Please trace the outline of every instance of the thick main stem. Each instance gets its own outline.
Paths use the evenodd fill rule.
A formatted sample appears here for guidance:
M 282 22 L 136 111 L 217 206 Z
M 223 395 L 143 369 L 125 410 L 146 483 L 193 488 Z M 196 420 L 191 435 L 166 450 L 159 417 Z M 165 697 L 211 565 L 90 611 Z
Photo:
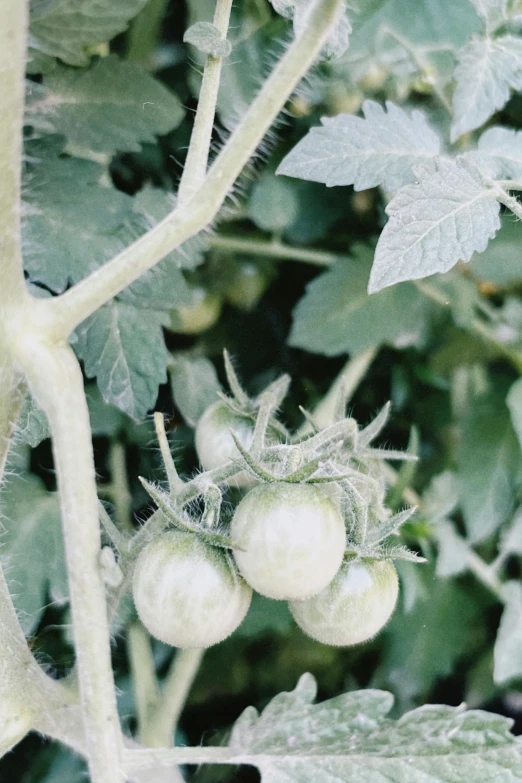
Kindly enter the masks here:
M 88 412 L 80 367 L 70 347 L 65 343 L 50 347 L 35 337 L 26 337 L 19 342 L 19 353 L 31 390 L 48 417 L 53 440 L 53 449 L 61 506 L 80 690 L 80 697 L 85 729 L 87 750 L 92 783 L 124 783 L 125 777 L 121 764 L 122 741 L 117 711 L 111 663 L 109 628 L 103 579 L 99 564 L 100 534 L 93 454 Z
M 217 213 L 231 187 L 283 107 L 287 99 L 318 55 L 342 4 L 342 0 L 314 0 L 306 25 L 277 65 L 207 174 L 203 185 L 186 204 L 182 205 L 151 230 L 100 269 L 59 297 L 42 302 L 54 322 L 55 334 L 65 339 L 76 326 L 166 256 L 171 251 L 209 225 Z
M 178 192 L 178 199 L 180 204 L 189 200 L 203 184 L 206 173 L 219 88 L 222 66 L 222 58 L 209 55 L 204 70 L 195 119 L 186 161 Z M 232 0 L 217 0 L 213 23 L 224 39 L 227 34 L 232 4 Z
M 26 294 L 23 275 L 21 245 L 20 212 L 22 147 L 27 25 L 28 21 L 28 0 L 0 0 L 0 205 L 0 258 L 2 293 L 3 300 L 11 304 L 21 301 Z

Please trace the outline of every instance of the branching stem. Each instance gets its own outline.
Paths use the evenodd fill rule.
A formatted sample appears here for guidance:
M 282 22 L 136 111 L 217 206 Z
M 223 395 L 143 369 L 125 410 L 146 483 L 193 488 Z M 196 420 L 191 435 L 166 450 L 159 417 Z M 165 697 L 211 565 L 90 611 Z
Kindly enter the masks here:
M 276 66 L 206 175 L 203 185 L 187 202 L 183 203 L 162 221 L 109 262 L 62 295 L 51 300 L 46 300 L 43 304 L 53 322 L 54 338 L 66 339 L 75 327 L 181 244 L 208 226 L 212 221 L 241 171 L 273 123 L 291 93 L 317 57 L 341 6 L 341 0 L 314 0 L 306 25 Z
M 221 75 L 223 57 L 208 55 L 204 71 L 193 129 L 185 165 L 178 192 L 178 200 L 181 205 L 190 199 L 201 187 L 205 179 Z M 213 24 L 225 39 L 227 35 L 232 4 L 232 0 L 217 0 Z
M 23 274 L 21 243 L 21 181 L 24 102 L 27 27 L 29 0 L 0 0 L 0 94 L 2 101 L 2 111 L 0 127 L 0 257 L 2 296 L 1 307 L 17 305 L 27 297 Z

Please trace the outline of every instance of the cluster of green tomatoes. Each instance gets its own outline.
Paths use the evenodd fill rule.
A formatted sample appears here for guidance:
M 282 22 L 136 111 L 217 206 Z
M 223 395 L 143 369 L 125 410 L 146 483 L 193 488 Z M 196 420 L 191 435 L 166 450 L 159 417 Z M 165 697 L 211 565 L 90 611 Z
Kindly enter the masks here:
M 344 417 L 345 402 L 341 395 L 336 420 L 328 427 L 321 430 L 307 413 L 308 432 L 292 438 L 275 416 L 290 379 L 280 378 L 252 401 L 240 386 L 230 361 L 224 356 L 233 396 L 218 400 L 205 411 L 196 428 L 196 448 L 204 472 L 187 482 L 179 480 L 172 461 L 166 472 L 171 476 L 169 493 L 143 482 L 157 505 L 161 531 L 145 544 L 137 557 L 133 573 L 133 598 L 141 621 L 154 637 L 179 648 L 205 648 L 224 640 L 241 624 L 248 610 L 254 590 L 271 599 L 288 601 L 293 618 L 305 633 L 324 644 L 346 646 L 363 642 L 374 636 L 390 618 L 397 600 L 399 585 L 393 558 L 420 559 L 404 547 L 389 545 L 389 540 L 415 509 L 392 516 L 384 504 L 383 459 L 407 458 L 411 455 L 372 448 L 370 444 L 386 423 L 387 407 L 364 429 L 359 429 L 354 419 Z M 230 491 L 241 499 L 229 514 L 222 514 L 222 491 Z

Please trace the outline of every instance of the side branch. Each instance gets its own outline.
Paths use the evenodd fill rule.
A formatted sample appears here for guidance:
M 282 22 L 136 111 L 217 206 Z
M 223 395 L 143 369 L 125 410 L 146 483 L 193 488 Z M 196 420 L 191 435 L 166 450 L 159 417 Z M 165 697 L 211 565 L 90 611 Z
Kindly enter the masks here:
M 188 201 L 201 186 L 205 178 L 214 121 L 222 67 L 222 58 L 208 55 L 201 86 L 196 114 L 186 161 L 178 192 L 178 200 L 180 204 Z M 214 24 L 224 38 L 227 34 L 232 4 L 232 0 L 217 0 L 216 9 L 214 17 Z
M 239 174 L 254 152 L 296 86 L 318 56 L 342 5 L 342 0 L 315 0 L 308 18 L 308 22 L 275 68 L 207 174 L 202 186 L 189 201 L 183 204 L 150 231 L 101 268 L 61 296 L 42 302 L 52 322 L 55 335 L 65 339 L 75 327 L 167 255 L 171 251 L 209 225 L 214 218 Z
M 0 261 L 3 303 L 16 304 L 26 295 L 23 274 L 21 246 L 20 209 L 22 152 L 22 137 L 24 102 L 26 47 L 28 16 L 28 0 L 0 0 L 0 204 Z

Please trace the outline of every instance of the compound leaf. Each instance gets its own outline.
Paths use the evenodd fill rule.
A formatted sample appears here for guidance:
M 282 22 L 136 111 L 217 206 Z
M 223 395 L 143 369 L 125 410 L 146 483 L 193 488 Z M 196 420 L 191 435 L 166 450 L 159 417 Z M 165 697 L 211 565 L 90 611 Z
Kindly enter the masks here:
M 178 98 L 142 68 L 134 64 L 121 60 L 114 54 L 96 61 L 90 68 L 81 70 L 60 65 L 43 79 L 43 87 L 31 84 L 30 98 L 26 110 L 26 119 L 29 123 L 46 131 L 61 134 L 76 148 L 111 155 L 118 151 L 128 152 L 139 151 L 142 143 L 155 141 L 155 136 L 166 134 L 180 123 L 185 113 Z
M 411 116 L 388 100 L 386 110 L 374 101 L 365 101 L 363 105 L 365 119 L 347 114 L 341 114 L 335 117 L 322 119 L 323 126 L 311 130 L 286 157 L 279 167 L 278 173 L 323 183 L 328 186 L 353 184 L 356 191 L 382 185 L 392 191 L 415 179 L 412 170 L 414 164 L 423 163 L 434 168 L 433 160 L 440 150 L 440 142 L 437 135 L 428 125 L 423 114 L 418 111 L 412 111 Z
M 128 23 L 145 5 L 148 0 L 31 0 L 30 11 L 29 59 L 31 72 L 36 73 L 42 61 L 38 56 L 43 55 L 58 58 L 69 65 L 84 66 L 88 64 L 90 57 L 90 52 L 96 45 L 107 42 L 126 29 Z
M 478 173 L 470 166 L 460 161 L 440 159 L 436 172 L 417 169 L 418 183 L 404 186 L 393 198 L 388 205 L 386 211 L 390 217 L 381 234 L 377 246 L 369 286 L 370 294 L 400 281 L 422 278 L 438 272 L 447 272 L 460 260 L 468 262 L 474 251 L 482 252 L 500 226 L 500 205 L 495 199 L 494 193 L 484 185 Z
M 369 296 L 367 292 L 368 277 L 372 254 L 370 248 L 360 246 L 355 248 L 353 260 L 341 259 L 326 272 L 312 281 L 293 313 L 293 326 L 289 341 L 291 345 L 331 356 L 348 352 L 357 354 L 369 347 L 385 344 L 403 348 L 413 345 L 421 346 L 427 336 L 433 310 L 432 304 L 409 283 L 393 287 L 374 296 Z
M 136 420 L 140 419 L 155 405 L 159 385 L 168 380 L 166 371 L 168 356 L 161 330 L 162 325 L 169 321 L 165 312 L 140 309 L 121 301 L 115 300 L 103 307 L 79 326 L 76 332 L 77 340 L 74 346 L 77 353 L 84 362 L 87 376 L 96 378 L 104 400 L 120 409 Z
M 255 764 L 260 770 L 263 783 L 282 783 L 315 780 L 324 783 L 368 783 L 375 781 L 428 781 L 438 783 L 469 779 L 471 769 L 475 780 L 484 781 L 502 777 L 503 783 L 520 782 L 522 751 L 520 742 L 510 734 L 511 720 L 479 710 L 466 711 L 461 707 L 427 705 L 411 711 L 395 722 L 385 717 L 394 703 L 391 694 L 373 689 L 348 693 L 318 704 L 313 703 L 316 693 L 316 682 L 310 674 L 304 674 L 294 691 L 277 695 L 259 715 L 254 708 L 247 708 L 234 726 L 230 741 L 230 751 L 244 763 Z
M 520 90 L 522 86 L 522 39 L 509 35 L 496 38 L 482 38 L 472 40 L 458 52 L 458 64 L 454 74 L 457 84 L 453 98 L 454 116 L 451 134 L 452 141 L 467 132 L 479 127 L 487 121 L 491 115 L 504 106 L 509 98 L 511 90 Z

